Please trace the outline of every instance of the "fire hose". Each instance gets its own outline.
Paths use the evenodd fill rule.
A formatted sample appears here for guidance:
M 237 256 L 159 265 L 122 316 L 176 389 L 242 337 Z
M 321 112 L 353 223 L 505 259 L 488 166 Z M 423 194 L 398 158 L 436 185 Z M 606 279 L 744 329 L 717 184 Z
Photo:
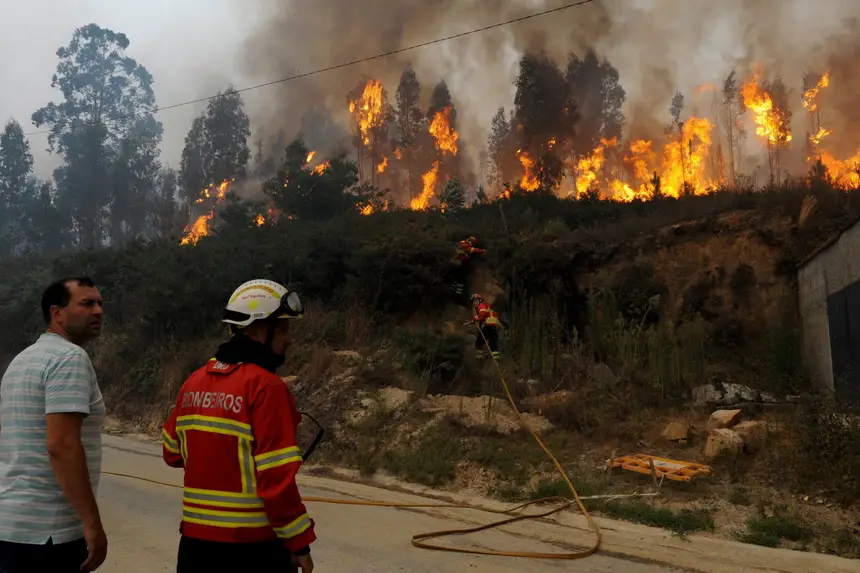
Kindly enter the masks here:
M 452 503 L 410 503 L 337 499 L 318 497 L 303 497 L 303 501 L 309 502 L 379 507 L 401 508 L 470 509 L 501 515 L 513 516 L 487 524 L 468 528 L 452 529 L 416 534 L 411 540 L 413 546 L 424 549 L 473 554 L 561 560 L 572 560 L 590 556 L 598 550 L 601 542 L 601 532 L 597 523 L 587 510 L 570 479 L 560 463 L 532 428 L 525 421 L 514 400 L 497 360 L 493 359 L 505 393 L 521 426 L 529 432 L 543 452 L 547 454 L 574 498 L 550 497 L 531 501 L 506 510 L 498 510 L 466 504 Z M 596 537 L 593 545 L 587 549 L 575 552 L 555 553 L 504 551 L 471 547 L 465 548 L 428 544 L 424 540 L 479 532 L 526 520 L 541 519 L 561 512 L 571 507 L 574 501 Z M 513 515 L 528 506 L 558 501 L 558 506 L 544 512 L 533 514 Z M 123 473 L 104 471 L 103 474 L 134 479 L 174 488 L 182 488 L 182 486 Z M 491 350 L 489 343 L 479 326 L 475 324 L 488 350 Z

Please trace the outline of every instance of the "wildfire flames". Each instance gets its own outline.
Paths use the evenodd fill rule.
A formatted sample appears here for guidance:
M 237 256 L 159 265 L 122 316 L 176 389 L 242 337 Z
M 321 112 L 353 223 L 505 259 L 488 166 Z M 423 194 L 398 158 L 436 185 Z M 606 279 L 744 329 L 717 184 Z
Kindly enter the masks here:
M 225 180 L 215 188 L 213 185 L 201 191 L 199 198 L 194 202 L 198 205 L 204 203 L 207 199 L 211 199 L 213 190 L 215 193 L 215 199 L 214 204 L 208 212 L 198 216 L 194 222 L 185 229 L 185 234 L 180 242 L 181 246 L 189 244 L 196 245 L 203 236 L 209 235 L 209 223 L 214 218 L 215 208 L 223 201 L 232 181 Z
M 440 163 L 441 162 L 435 161 L 431 170 L 423 175 L 423 189 L 422 193 L 411 201 L 411 210 L 422 210 L 426 209 L 435 193 L 435 189 Z
M 529 150 L 519 148 L 507 161 L 520 168 L 508 179 L 525 192 L 536 192 L 550 179 L 556 181 L 558 195 L 580 198 L 596 193 L 604 199 L 626 202 L 653 197 L 657 192 L 668 197 L 711 193 L 726 181 L 725 139 L 733 127 L 741 131 L 745 122 L 752 124 L 756 134 L 767 149 L 772 181 L 781 175 L 779 152 L 792 142 L 791 110 L 779 107 L 789 105 L 778 82 L 761 81 L 763 74 L 758 70 L 746 78 L 734 95 L 750 114 L 746 116 L 688 116 L 683 121 L 676 115 L 660 140 L 604 138 L 589 152 L 570 156 L 571 140 L 563 141 L 564 154 L 557 154 L 556 139 L 529 142 Z M 809 163 L 820 161 L 833 185 L 844 188 L 860 187 L 860 150 L 844 160 L 838 159 L 834 148 L 827 148 L 833 133 L 823 118 L 827 109 L 826 90 L 832 85 L 829 71 L 818 77 L 804 80 L 802 104 L 811 126 L 807 128 L 805 144 Z M 374 130 L 386 122 L 384 90 L 380 80 L 368 80 L 359 98 L 349 100 L 349 110 L 356 124 L 358 137 L 376 162 L 372 170 L 381 175 L 406 156 L 413 161 L 417 157 L 413 150 L 388 145 L 388 140 L 375 140 Z M 449 159 L 460 154 L 460 134 L 453 128 L 454 108 L 448 105 L 435 113 L 426 128 L 435 144 L 428 152 L 433 165 L 422 177 L 422 191 L 408 203 L 411 210 L 427 210 L 435 200 L 437 187 L 458 171 L 458 164 Z M 207 211 L 198 215 L 186 228 L 181 243 L 196 245 L 201 237 L 209 235 L 216 208 L 225 198 L 231 183 L 227 180 L 202 190 L 194 203 Z M 317 151 L 309 151 L 303 168 L 320 176 L 331 166 L 329 161 L 319 162 Z M 724 103 L 719 89 L 710 83 L 695 87 L 696 94 L 710 94 L 722 105 L 729 105 L 730 97 Z M 253 223 L 260 227 L 276 221 L 281 214 L 271 209 L 254 217 Z M 379 210 L 388 211 L 389 203 L 382 207 L 363 202 L 356 205 L 357 212 L 366 216 Z M 511 184 L 504 182 L 504 189 L 498 198 L 511 197 Z M 729 147 L 729 153 L 737 153 L 738 143 Z M 562 168 L 561 175 L 553 172 L 554 166 Z M 737 161 L 732 155 L 732 172 Z M 513 126 L 518 132 L 523 126 Z
M 810 112 L 816 111 L 818 107 L 815 101 L 820 91 L 829 86 L 829 73 L 825 72 L 814 87 L 807 90 L 803 95 L 803 106 Z
M 436 113 L 432 122 L 430 125 L 429 130 L 435 141 L 436 148 L 444 153 L 447 152 L 452 155 L 457 156 L 458 148 L 457 142 L 459 138 L 459 134 L 450 126 L 450 118 L 452 109 L 449 105 Z
M 535 191 L 540 188 L 540 183 L 536 174 L 536 161 L 530 157 L 528 153 L 522 150 L 517 150 L 517 156 L 524 169 L 524 174 L 520 181 L 520 187 L 529 192 Z
M 366 85 L 362 95 L 357 101 L 350 101 L 349 108 L 351 113 L 354 115 L 359 128 L 364 145 L 369 146 L 371 143 L 371 130 L 382 125 L 383 113 L 383 90 L 382 83 L 377 80 L 369 80 Z
M 743 97 L 744 105 L 753 112 L 757 135 L 767 138 L 768 144 L 782 144 L 792 141 L 792 136 L 785 123 L 783 116 L 775 105 L 770 94 L 759 86 L 757 75 L 744 85 L 741 91 Z

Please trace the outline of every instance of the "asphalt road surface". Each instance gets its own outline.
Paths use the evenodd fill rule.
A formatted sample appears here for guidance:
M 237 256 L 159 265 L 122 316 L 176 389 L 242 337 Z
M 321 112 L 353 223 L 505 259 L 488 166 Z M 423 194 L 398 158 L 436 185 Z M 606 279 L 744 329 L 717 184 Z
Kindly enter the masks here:
M 424 573 L 520 573 L 524 571 L 548 571 L 650 573 L 671 571 L 807 573 L 813 571 L 836 573 L 860 572 L 860 562 L 821 555 L 758 547 L 693 534 L 686 541 L 659 529 L 600 519 L 604 539 L 598 554 L 574 561 L 561 561 L 470 555 L 420 549 L 410 544 L 412 534 L 473 526 L 495 519 L 487 513 L 441 509 L 418 510 L 348 506 L 311 502 L 306 505 L 317 524 L 318 541 L 312 547 L 317 572 L 386 573 L 401 572 Z M 102 475 L 98 498 L 109 541 L 108 558 L 99 573 L 174 572 L 182 489 L 111 475 Z M 582 517 L 571 513 L 563 516 L 556 522 L 523 522 L 492 531 L 431 541 L 437 543 L 517 551 L 561 552 L 585 548 L 593 539 Z M 103 470 L 181 485 L 182 473 L 163 464 L 160 445 L 149 440 L 105 435 Z M 433 502 L 416 495 L 327 478 L 299 475 L 299 485 L 304 496 L 388 501 Z

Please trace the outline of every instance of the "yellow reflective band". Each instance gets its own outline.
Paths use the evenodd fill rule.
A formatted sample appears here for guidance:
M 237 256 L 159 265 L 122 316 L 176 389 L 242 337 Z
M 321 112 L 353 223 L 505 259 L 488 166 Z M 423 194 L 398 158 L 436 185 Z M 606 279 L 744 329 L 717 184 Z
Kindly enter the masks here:
M 311 524 L 309 515 L 306 513 L 285 526 L 273 528 L 277 536 L 281 538 L 288 538 L 296 537 L 310 528 Z
M 187 462 L 188 456 L 187 441 L 187 437 L 184 433 L 184 429 L 177 427 L 176 431 L 179 442 L 180 450 L 182 457 L 184 462 Z
M 261 454 L 254 457 L 257 466 L 257 470 L 261 471 L 267 469 L 284 465 L 289 463 L 302 461 L 301 451 L 298 446 L 289 447 Z
M 165 428 L 162 431 L 162 442 L 164 447 L 170 452 L 175 454 L 180 453 L 179 446 L 178 442 L 172 439 Z
M 230 507 L 256 509 L 263 509 L 264 505 L 263 500 L 254 494 L 246 494 L 235 492 L 223 492 L 212 490 L 201 490 L 190 488 L 185 488 L 182 499 L 186 502 L 201 505 L 216 506 L 228 508 Z
M 252 493 L 256 492 L 256 472 L 251 449 L 250 440 L 241 438 L 238 441 L 238 450 L 239 464 L 241 476 L 242 488 L 243 493 Z
M 244 423 L 224 418 L 199 415 L 186 415 L 184 416 L 178 416 L 176 424 L 178 432 L 180 427 L 186 431 L 190 429 L 206 432 L 219 433 L 253 440 L 253 433 L 249 424 Z
M 265 512 L 247 512 L 210 510 L 183 505 L 183 512 L 182 519 L 187 522 L 218 527 L 230 528 L 249 527 L 268 527 L 269 523 Z

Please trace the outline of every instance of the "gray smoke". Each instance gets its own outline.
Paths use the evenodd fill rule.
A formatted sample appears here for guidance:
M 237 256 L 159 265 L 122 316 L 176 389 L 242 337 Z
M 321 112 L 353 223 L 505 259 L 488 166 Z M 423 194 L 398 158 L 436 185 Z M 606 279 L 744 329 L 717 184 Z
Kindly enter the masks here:
M 669 120 L 669 102 L 677 89 L 686 94 L 686 113 L 710 114 L 726 76 L 734 69 L 742 83 L 760 63 L 767 78 L 781 76 L 789 91 L 796 142 L 804 140 L 807 127 L 801 101 L 803 74 L 833 67 L 830 92 L 841 90 L 831 110 L 860 128 L 860 113 L 854 104 L 860 81 L 854 74 L 860 43 L 855 39 L 860 11 L 858 0 L 604 0 L 508 26 L 283 84 L 266 91 L 265 104 L 251 110 L 256 134 L 271 142 L 281 133 L 291 137 L 301 128 L 303 115 L 312 107 L 325 108 L 342 131 L 330 129 L 313 143 L 326 148 L 346 143 L 350 127 L 346 93 L 368 78 L 382 79 L 392 105 L 401 72 L 411 62 L 421 83 L 425 104 L 434 85 L 442 78 L 447 82 L 458 110 L 458 129 L 474 160 L 486 140 L 492 116 L 500 106 L 512 109 L 518 62 L 524 51 L 544 49 L 563 68 L 571 51 L 581 54 L 590 46 L 617 67 L 628 98 L 624 107 L 630 136 L 654 138 Z M 568 3 L 564 0 L 328 0 L 314 3 L 304 0 L 262 0 L 269 14 L 264 27 L 252 33 L 244 48 L 243 61 L 247 75 L 260 81 L 313 70 L 469 30 Z M 762 148 L 753 132 L 745 145 L 748 153 L 760 153 Z M 840 134 L 838 144 L 848 146 L 848 136 Z M 697 88 L 706 84 L 715 86 L 717 91 Z

